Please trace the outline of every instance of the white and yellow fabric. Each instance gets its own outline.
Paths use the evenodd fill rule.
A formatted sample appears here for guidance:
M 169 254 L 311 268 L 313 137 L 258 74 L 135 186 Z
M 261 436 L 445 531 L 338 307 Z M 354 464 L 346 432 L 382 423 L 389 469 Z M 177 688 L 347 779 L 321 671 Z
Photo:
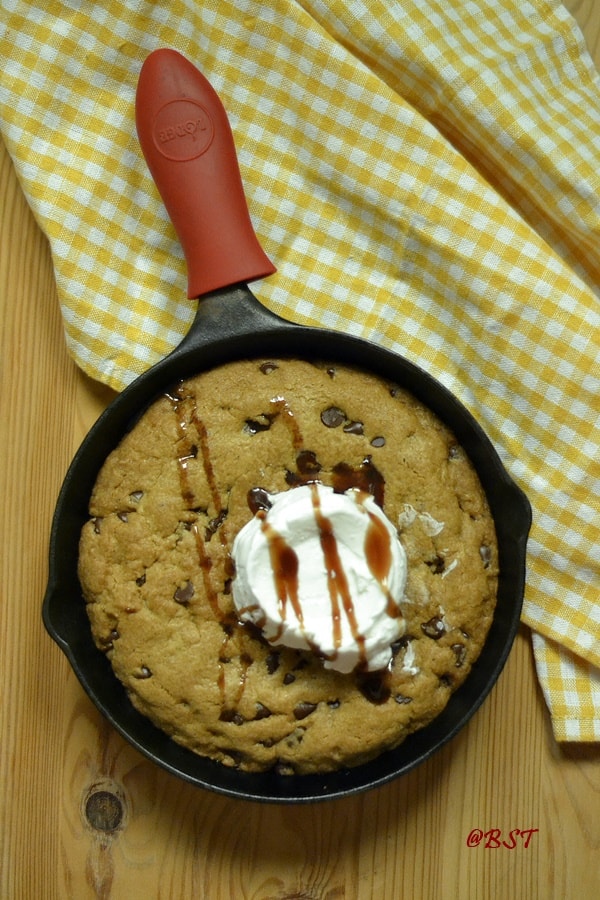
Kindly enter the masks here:
M 191 323 L 196 304 L 185 299 L 186 279 L 182 254 L 137 145 L 133 108 L 138 72 L 148 52 L 160 46 L 175 47 L 199 67 L 217 89 L 231 119 L 252 218 L 260 239 L 279 271 L 253 287 L 263 304 L 291 320 L 348 331 L 384 344 L 422 365 L 457 394 L 479 419 L 534 507 L 523 621 L 532 628 L 536 663 L 558 740 L 600 741 L 600 82 L 575 23 L 557 0 L 196 0 L 103 2 L 1 0 L 0 128 L 27 197 L 52 250 L 68 348 L 82 369 L 119 390 L 178 343 Z

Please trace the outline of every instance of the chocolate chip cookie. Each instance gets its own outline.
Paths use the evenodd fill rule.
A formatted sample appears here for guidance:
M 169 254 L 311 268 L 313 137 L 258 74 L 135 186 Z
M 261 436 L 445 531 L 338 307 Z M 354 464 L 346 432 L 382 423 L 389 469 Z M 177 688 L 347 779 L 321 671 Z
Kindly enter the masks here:
M 175 740 L 195 752 L 246 771 L 276 769 L 283 774 L 325 772 L 360 764 L 395 746 L 437 716 L 469 672 L 482 647 L 492 619 L 497 591 L 498 553 L 493 519 L 474 468 L 448 428 L 404 389 L 352 366 L 287 359 L 237 360 L 174 385 L 147 410 L 105 462 L 95 485 L 80 543 L 79 574 L 96 646 L 106 654 L 134 705 Z M 234 537 L 259 507 L 261 497 L 316 480 L 343 492 L 354 486 L 372 494 L 396 529 L 408 558 L 408 577 L 402 608 L 407 627 L 394 648 L 393 662 L 383 671 L 343 674 L 326 668 L 312 652 L 270 645 L 255 626 L 238 622 L 230 589 L 235 573 L 230 551 Z

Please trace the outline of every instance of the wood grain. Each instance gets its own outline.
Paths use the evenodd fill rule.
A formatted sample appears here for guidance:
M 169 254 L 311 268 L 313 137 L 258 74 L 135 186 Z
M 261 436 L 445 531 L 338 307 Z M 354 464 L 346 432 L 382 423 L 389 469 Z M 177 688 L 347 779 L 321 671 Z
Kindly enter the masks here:
M 47 578 L 46 555 L 51 518 L 61 482 L 75 449 L 112 394 L 83 376 L 66 354 L 49 250 L 35 223 L 3 145 L 0 149 L 0 301 L 2 308 L 0 375 L 0 482 L 2 539 L 0 622 L 1 708 L 0 898 L 9 900 L 111 898 L 198 898 L 212 900 L 358 900 L 519 898 L 553 900 L 597 894 L 600 883 L 600 749 L 596 746 L 556 746 L 534 671 L 529 635 L 522 629 L 499 683 L 477 715 L 452 743 L 406 778 L 357 797 L 315 805 L 292 807 L 236 802 L 186 785 L 146 761 L 110 728 L 87 699 L 62 654 L 44 632 L 39 612 Z M 591 0 L 571 0 L 565 4 L 578 20 L 596 64 L 600 67 L 600 5 Z M 494 828 L 513 838 L 514 849 L 493 846 Z M 491 834 L 477 847 L 467 847 L 467 837 L 476 828 Z
M 586 43 L 588 49 L 597 66 L 600 59 L 600 8 L 595 0 L 564 0 L 563 5 L 574 17 L 583 33 Z

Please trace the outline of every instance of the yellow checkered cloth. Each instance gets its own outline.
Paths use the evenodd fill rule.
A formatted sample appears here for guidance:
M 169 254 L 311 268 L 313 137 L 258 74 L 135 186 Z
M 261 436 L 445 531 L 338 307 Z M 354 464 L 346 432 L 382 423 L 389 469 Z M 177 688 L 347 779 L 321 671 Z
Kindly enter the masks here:
M 599 463 L 600 363 L 600 82 L 575 23 L 557 0 L 175 0 L 171 2 L 27 2 L 4 0 L 0 20 L 0 127 L 30 206 L 51 244 L 68 348 L 85 372 L 119 389 L 178 344 L 192 321 L 195 304 L 187 300 L 183 255 L 140 153 L 134 127 L 134 95 L 141 63 L 158 46 L 175 47 L 199 67 L 219 92 L 232 122 L 251 213 L 259 238 L 279 272 L 254 286 L 264 305 L 291 320 L 347 331 L 382 343 L 422 365 L 453 391 L 484 425 L 514 478 L 526 490 L 534 509 L 523 620 L 533 630 L 536 666 L 558 740 L 600 740 Z

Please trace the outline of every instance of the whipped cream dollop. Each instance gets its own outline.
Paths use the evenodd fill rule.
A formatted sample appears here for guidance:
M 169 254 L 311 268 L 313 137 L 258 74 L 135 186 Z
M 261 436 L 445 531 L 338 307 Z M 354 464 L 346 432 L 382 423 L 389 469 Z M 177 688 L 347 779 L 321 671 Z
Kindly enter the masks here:
M 346 673 L 358 667 L 374 671 L 387 667 L 393 657 L 392 644 L 404 634 L 405 625 L 400 606 L 404 593 L 407 569 L 406 556 L 395 529 L 371 495 L 356 489 L 340 493 L 320 483 L 311 483 L 273 494 L 263 493 L 263 505 L 235 537 L 232 550 L 236 573 L 232 586 L 234 601 L 240 620 L 253 623 L 272 644 L 311 650 L 323 659 L 324 666 Z

